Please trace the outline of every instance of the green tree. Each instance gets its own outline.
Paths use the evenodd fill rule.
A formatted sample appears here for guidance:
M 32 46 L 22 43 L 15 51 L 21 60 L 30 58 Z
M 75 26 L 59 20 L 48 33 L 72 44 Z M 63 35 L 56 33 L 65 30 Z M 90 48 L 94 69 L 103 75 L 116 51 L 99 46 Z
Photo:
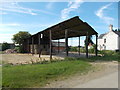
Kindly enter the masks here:
M 92 40 L 92 36 L 88 36 L 88 45 L 89 43 L 94 44 Z M 85 42 L 85 46 L 87 42 L 87 37 L 84 42 Z
M 7 42 L 3 42 L 2 47 L 2 51 L 3 51 L 10 48 L 10 46 Z
M 21 46 L 23 42 L 23 40 L 30 37 L 32 35 L 28 32 L 22 31 L 20 31 L 16 34 L 14 34 L 12 39 L 15 44 L 19 44 Z

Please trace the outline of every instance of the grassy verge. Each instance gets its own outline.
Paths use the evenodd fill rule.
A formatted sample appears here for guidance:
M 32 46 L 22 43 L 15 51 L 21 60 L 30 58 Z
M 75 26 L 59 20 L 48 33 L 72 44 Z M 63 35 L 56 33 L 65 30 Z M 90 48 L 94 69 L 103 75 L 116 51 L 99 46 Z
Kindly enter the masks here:
M 92 67 L 88 62 L 72 59 L 71 60 L 61 61 L 54 62 L 48 63 L 48 62 L 43 64 L 39 64 L 23 65 L 13 66 L 9 65 L 3 66 L 3 75 L 2 79 L 3 79 L 2 83 L 3 87 L 17 88 L 34 87 L 40 87 L 45 85 L 50 82 L 54 80 L 66 78 L 67 76 L 67 78 L 72 75 L 76 73 L 79 73 L 80 74 L 88 72 Z
M 120 52 L 106 51 L 105 50 L 103 54 L 102 55 L 104 56 L 93 57 L 89 58 L 89 60 L 94 61 L 98 60 L 105 61 L 120 61 Z

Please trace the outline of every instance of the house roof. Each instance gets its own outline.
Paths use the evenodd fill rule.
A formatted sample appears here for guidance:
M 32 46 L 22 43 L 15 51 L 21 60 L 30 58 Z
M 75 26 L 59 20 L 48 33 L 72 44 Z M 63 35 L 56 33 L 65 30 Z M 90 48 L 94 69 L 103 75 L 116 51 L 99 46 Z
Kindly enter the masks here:
M 107 35 L 105 34 L 101 34 L 98 38 L 98 39 L 102 39 L 104 35 Z
M 98 38 L 98 39 L 102 39 L 107 33 L 103 34 L 101 34 Z M 120 36 L 120 32 L 118 31 L 112 31 L 119 36 Z
M 39 34 L 43 34 L 44 36 L 49 37 L 49 32 L 51 29 L 52 36 L 52 40 L 63 39 L 65 38 L 65 31 L 67 28 L 68 32 L 68 38 L 72 37 L 85 36 L 86 36 L 87 32 L 88 32 L 89 35 L 94 35 L 98 34 L 88 23 L 84 22 L 80 19 L 79 18 L 77 15 L 76 17 L 74 17 L 72 18 L 57 24 L 42 31 L 37 33 L 37 34 L 32 35 L 31 37 L 34 37 Z
M 115 31 L 113 32 L 120 36 L 120 31 Z

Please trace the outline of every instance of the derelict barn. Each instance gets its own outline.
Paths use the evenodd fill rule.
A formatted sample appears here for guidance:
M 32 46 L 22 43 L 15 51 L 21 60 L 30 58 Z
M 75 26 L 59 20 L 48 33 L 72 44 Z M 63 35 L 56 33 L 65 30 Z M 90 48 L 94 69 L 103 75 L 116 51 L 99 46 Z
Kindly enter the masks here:
M 95 53 L 97 57 L 97 41 L 98 33 L 87 23 L 82 21 L 82 19 L 81 21 L 77 15 L 76 17 L 74 17 L 70 19 L 55 25 L 33 35 L 29 38 L 25 39 L 23 43 L 23 47 L 24 51 L 28 52 L 29 53 L 36 54 L 34 53 L 39 53 L 39 58 L 40 56 L 43 52 L 46 52 L 46 54 L 50 54 L 50 59 L 52 59 L 52 40 L 58 40 L 58 48 L 59 46 L 59 39 L 65 39 L 65 46 L 66 50 L 65 48 L 66 56 L 70 55 L 68 53 L 68 38 L 75 37 L 79 37 L 79 47 L 80 45 L 80 37 L 82 36 L 86 36 L 86 57 L 88 57 L 88 40 L 89 36 L 94 35 L 96 36 L 96 46 Z M 80 54 L 80 46 L 79 48 L 79 56 Z M 58 51 L 59 53 L 59 48 Z

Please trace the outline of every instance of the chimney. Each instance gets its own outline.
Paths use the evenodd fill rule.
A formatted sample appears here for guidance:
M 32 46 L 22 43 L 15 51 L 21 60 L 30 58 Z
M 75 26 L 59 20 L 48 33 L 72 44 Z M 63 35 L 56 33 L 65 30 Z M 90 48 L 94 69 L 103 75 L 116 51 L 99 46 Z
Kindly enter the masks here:
M 113 31 L 113 25 L 111 23 L 109 26 L 109 31 Z

